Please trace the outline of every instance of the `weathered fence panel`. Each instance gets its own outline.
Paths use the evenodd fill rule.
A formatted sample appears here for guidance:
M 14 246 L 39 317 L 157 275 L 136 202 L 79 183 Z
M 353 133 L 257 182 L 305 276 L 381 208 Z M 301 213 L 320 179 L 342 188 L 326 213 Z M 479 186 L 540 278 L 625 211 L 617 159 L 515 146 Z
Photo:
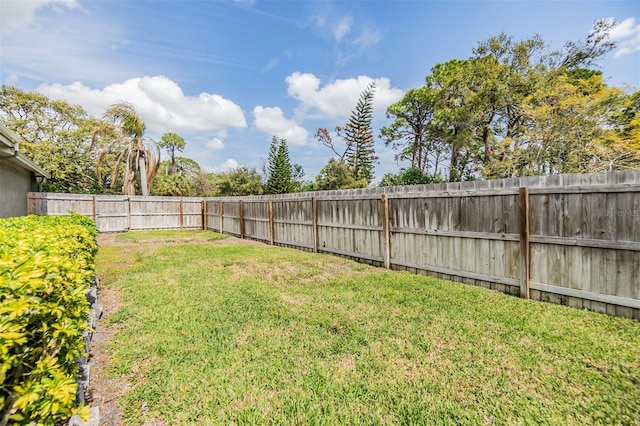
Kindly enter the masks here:
M 303 249 L 310 250 L 314 250 L 314 233 L 312 211 L 312 199 L 308 198 L 300 198 L 302 199 L 272 200 L 272 218 L 273 240 L 274 244 L 296 247 Z
M 29 193 L 28 198 L 29 214 L 67 215 L 73 212 L 90 217 L 95 220 L 100 232 L 121 232 L 131 230 L 158 229 L 203 229 L 203 203 L 201 198 L 152 197 L 112 195 L 65 194 L 54 193 Z
M 161 197 L 146 197 L 142 199 L 136 197 L 129 200 L 130 204 L 131 225 L 129 229 L 180 229 L 179 217 L 180 213 L 180 204 L 179 199 L 175 199 L 163 201 Z
M 540 176 L 500 180 L 319 192 L 252 197 L 199 198 L 101 196 L 66 194 L 28 194 L 29 212 L 37 214 L 67 214 L 71 210 L 95 218 L 101 231 L 121 231 L 130 229 L 189 228 L 207 229 L 273 244 L 349 257 L 367 263 L 469 283 L 528 298 L 559 303 L 625 317 L 640 319 L 640 171 L 595 174 Z
M 567 186 L 550 191 L 546 188 L 531 189 L 530 202 L 531 278 L 532 297 L 605 313 L 628 316 L 631 310 L 640 308 L 640 208 L 640 188 L 619 186 Z
M 27 198 L 27 210 L 28 214 L 43 215 L 47 215 L 47 202 L 46 193 L 28 193 Z
M 256 200 L 254 201 L 244 201 L 243 205 L 244 227 L 244 232 L 245 238 L 255 239 L 256 240 L 266 242 L 270 242 L 270 233 L 269 206 L 269 200 Z
M 225 201 L 222 205 L 220 217 L 222 222 L 221 232 L 231 234 L 236 236 L 241 237 L 240 214 L 241 200 L 234 200 L 232 201 Z
M 383 252 L 383 233 L 381 199 L 377 198 L 367 199 L 317 199 L 317 217 L 318 251 L 361 259 L 381 265 L 384 261 Z M 312 217 L 309 222 L 313 222 Z
M 399 196 L 389 200 L 389 213 L 391 240 L 391 265 L 456 277 L 461 281 L 481 285 L 493 282 L 493 287 L 512 294 L 519 294 L 521 269 L 518 261 L 520 257 L 517 191 L 497 192 L 489 190 L 469 194 L 461 192 L 446 193 L 440 192 Z
M 201 198 L 194 197 L 192 198 L 181 198 L 181 227 L 184 229 L 204 229 L 203 202 Z
M 205 229 L 211 230 L 217 232 L 222 233 L 221 218 L 220 211 L 220 201 L 208 199 L 204 201 L 205 207 L 205 221 L 206 225 Z
M 69 215 L 71 211 L 80 214 L 92 217 L 94 216 L 93 196 L 84 194 L 43 193 L 31 193 L 27 196 L 30 198 L 28 205 L 31 205 L 31 199 L 38 199 L 43 203 L 42 207 L 47 215 Z
M 98 227 L 101 232 L 122 232 L 131 229 L 131 225 L 129 203 L 129 198 L 125 196 L 107 196 L 93 197 L 94 207 L 94 219 Z

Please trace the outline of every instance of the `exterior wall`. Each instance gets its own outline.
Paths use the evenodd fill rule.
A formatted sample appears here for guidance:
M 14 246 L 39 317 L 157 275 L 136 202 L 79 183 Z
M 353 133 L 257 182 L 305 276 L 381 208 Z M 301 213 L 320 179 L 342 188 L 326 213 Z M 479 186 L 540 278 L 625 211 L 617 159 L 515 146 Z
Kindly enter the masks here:
M 23 168 L 18 167 L 10 162 L 0 160 L 0 218 L 3 218 L 27 215 L 27 193 L 38 189 L 32 172 Z

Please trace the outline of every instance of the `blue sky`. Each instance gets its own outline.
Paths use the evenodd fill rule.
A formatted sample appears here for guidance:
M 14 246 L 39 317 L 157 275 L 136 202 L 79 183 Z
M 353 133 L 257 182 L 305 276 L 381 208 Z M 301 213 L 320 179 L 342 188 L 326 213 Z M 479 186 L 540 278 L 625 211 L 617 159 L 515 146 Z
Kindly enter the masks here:
M 301 1 L 250 0 L 235 1 L 155 0 L 0 0 L 0 77 L 3 83 L 82 105 L 90 114 L 100 116 L 109 105 L 121 101 L 132 102 L 147 124 L 148 135 L 158 140 L 164 132 L 173 131 L 184 137 L 188 145 L 183 155 L 197 160 L 206 171 L 224 171 L 241 164 L 257 168 L 266 157 L 272 134 L 288 139 L 292 161 L 305 167 L 306 179 L 312 180 L 333 153 L 312 138 L 318 128 L 344 124 L 361 91 L 372 79 L 378 83 L 374 103 L 374 134 L 389 122 L 384 115 L 387 106 L 400 99 L 405 91 L 422 85 L 432 66 L 448 60 L 468 58 L 479 41 L 504 32 L 520 40 L 538 33 L 553 48 L 560 48 L 565 42 L 583 40 L 596 20 L 608 16 L 620 23 L 611 36 L 619 46 L 599 63 L 610 85 L 640 89 L 640 2 L 634 1 Z M 405 165 L 395 163 L 394 154 L 377 139 L 376 150 L 381 162 L 376 167 L 376 179 Z

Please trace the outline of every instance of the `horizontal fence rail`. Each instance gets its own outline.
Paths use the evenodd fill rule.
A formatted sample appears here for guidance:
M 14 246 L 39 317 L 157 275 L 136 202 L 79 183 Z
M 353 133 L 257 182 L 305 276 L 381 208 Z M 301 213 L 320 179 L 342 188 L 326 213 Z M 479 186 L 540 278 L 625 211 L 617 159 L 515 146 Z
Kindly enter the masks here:
M 245 197 L 207 198 L 135 197 L 56 194 L 29 194 L 29 211 L 38 214 L 65 214 L 70 210 L 95 218 L 102 232 L 136 229 L 205 229 L 272 244 L 347 257 L 377 266 L 425 274 L 485 287 L 526 298 L 552 302 L 640 320 L 640 171 L 580 175 L 559 175 L 486 181 Z

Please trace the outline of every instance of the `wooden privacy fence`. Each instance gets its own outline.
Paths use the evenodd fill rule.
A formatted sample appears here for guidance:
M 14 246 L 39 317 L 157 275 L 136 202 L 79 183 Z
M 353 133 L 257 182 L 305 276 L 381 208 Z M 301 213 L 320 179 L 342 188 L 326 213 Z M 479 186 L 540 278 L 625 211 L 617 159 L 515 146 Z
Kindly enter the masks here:
M 346 256 L 366 263 L 478 285 L 527 298 L 552 302 L 640 320 L 640 172 L 618 172 L 589 175 L 561 175 L 499 180 L 343 191 L 333 191 L 275 196 L 206 199 L 206 228 L 240 237 L 317 252 Z
M 50 215 L 67 215 L 71 211 L 90 217 L 95 220 L 100 232 L 121 232 L 131 230 L 160 229 L 203 229 L 203 209 L 204 203 L 202 198 L 192 198 L 139 196 L 99 195 L 48 193 L 29 193 L 27 197 L 28 209 L 29 214 Z
M 109 205 L 108 198 L 54 194 L 30 195 L 29 203 L 44 202 L 46 214 L 59 214 L 71 209 L 95 217 L 101 230 L 115 230 L 116 226 L 106 227 L 108 215 L 123 219 L 131 229 L 170 228 L 202 228 L 277 245 L 349 257 L 366 263 L 478 285 L 527 298 L 552 302 L 640 320 L 640 172 L 614 172 L 591 175 L 562 175 L 470 182 L 249 197 L 190 199 L 154 197 L 117 197 L 130 211 L 102 213 L 102 203 Z M 82 211 L 68 202 L 63 207 L 52 202 L 65 197 L 85 197 Z

